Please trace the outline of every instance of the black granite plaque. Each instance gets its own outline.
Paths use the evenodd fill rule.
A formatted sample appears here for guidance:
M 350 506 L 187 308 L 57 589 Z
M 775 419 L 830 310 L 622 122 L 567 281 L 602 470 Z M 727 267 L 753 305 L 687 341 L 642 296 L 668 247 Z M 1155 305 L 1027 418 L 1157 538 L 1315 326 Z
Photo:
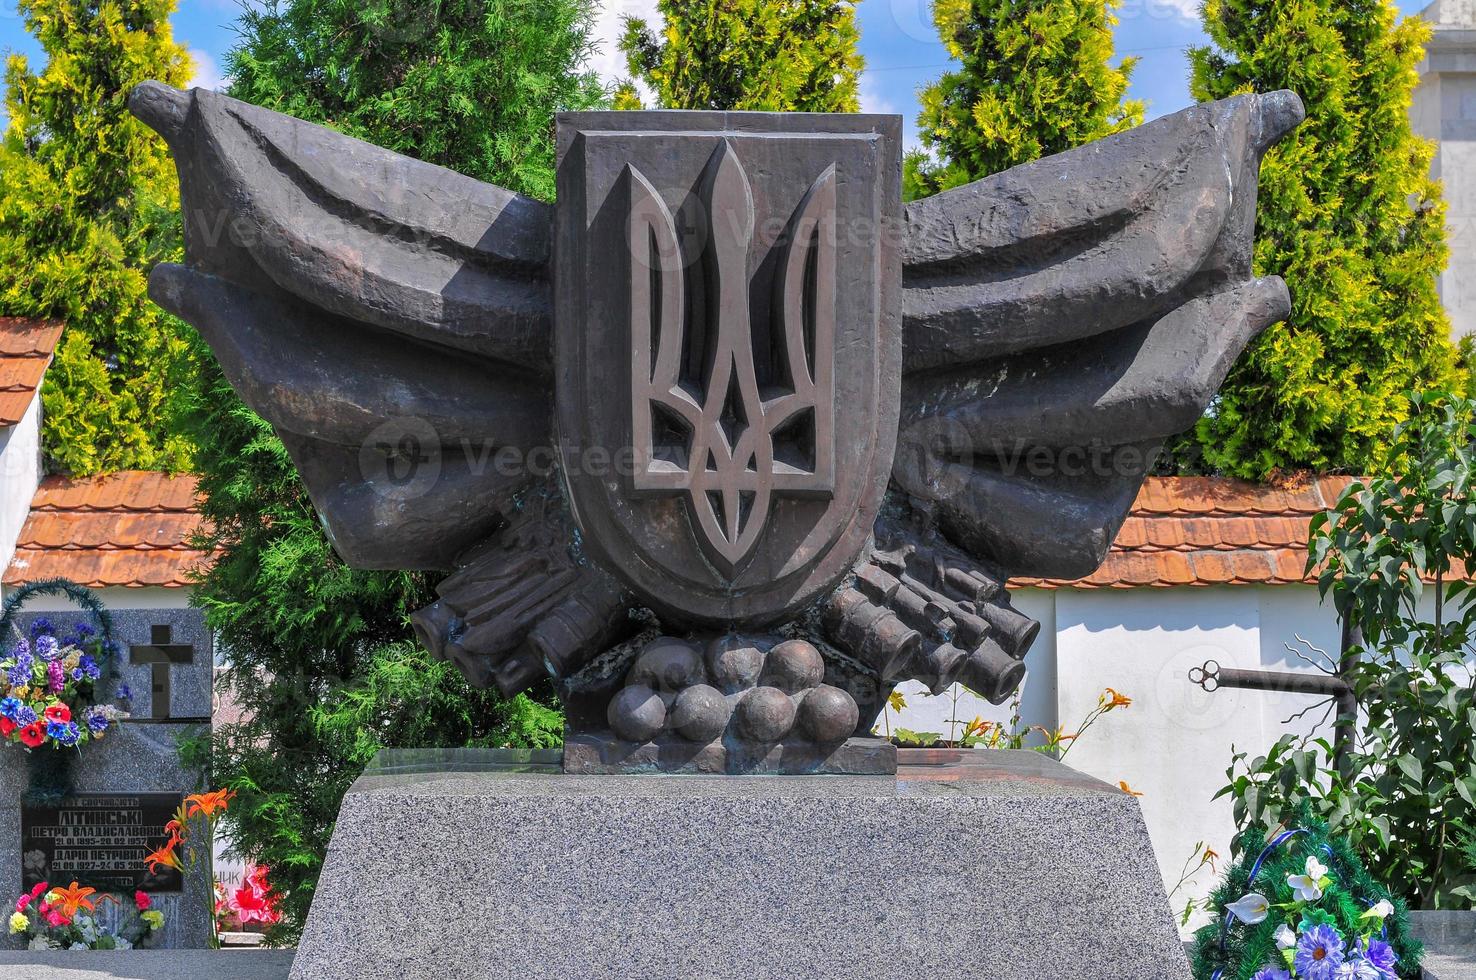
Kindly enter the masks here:
M 28 890 L 41 881 L 62 885 L 74 881 L 106 891 L 180 892 L 183 886 L 181 873 L 163 866 L 151 874 L 143 859 L 168 840 L 164 828 L 182 802 L 182 794 L 163 793 L 115 794 L 87 793 L 70 796 L 58 806 L 21 806 L 23 887 Z

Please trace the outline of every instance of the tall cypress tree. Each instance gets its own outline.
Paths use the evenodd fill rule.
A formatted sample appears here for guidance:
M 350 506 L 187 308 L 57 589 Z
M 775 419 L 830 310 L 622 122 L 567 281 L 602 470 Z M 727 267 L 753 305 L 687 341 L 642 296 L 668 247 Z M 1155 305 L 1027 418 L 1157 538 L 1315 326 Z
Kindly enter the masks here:
M 168 21 L 175 0 L 21 0 L 19 8 L 27 29 L 41 42 L 47 64 L 35 74 L 24 56 L 11 55 L 5 69 L 5 100 L 10 122 L 0 154 L 0 314 L 57 318 L 67 327 L 43 392 L 45 449 L 53 466 L 81 475 L 124 468 L 184 468 L 189 462 L 189 443 L 173 427 L 192 366 L 185 326 L 153 305 L 146 296 L 146 274 L 155 262 L 177 256 L 181 242 L 175 174 L 162 140 L 127 113 L 125 96 L 134 85 L 149 78 L 183 86 L 192 72 L 185 50 L 173 41 Z
M 1120 0 L 936 0 L 933 17 L 946 48 L 962 65 L 923 89 L 918 123 L 925 152 L 910 153 L 905 166 L 904 191 L 909 199 L 925 196 L 1066 150 L 1142 123 L 1143 103 L 1124 99 L 1136 60 L 1128 57 L 1114 68 L 1112 30 Z
M 774 111 L 851 112 L 858 110 L 858 80 L 862 68 L 853 0 L 660 0 L 658 7 L 664 23 L 660 34 L 643 20 L 629 17 L 620 44 L 632 75 L 649 85 L 662 108 Z M 641 108 L 634 86 L 626 83 L 616 94 L 617 108 Z
M 270 867 L 270 882 L 285 895 L 288 939 L 305 916 L 343 795 L 377 749 L 387 746 L 550 745 L 561 738 L 562 718 L 546 701 L 473 690 L 448 664 L 432 662 L 412 641 L 406 613 L 429 600 L 426 576 L 349 569 L 333 552 L 292 463 L 270 425 L 241 404 L 202 345 L 203 377 L 197 389 L 201 483 L 211 530 L 203 544 L 218 556 L 195 592 L 231 657 L 233 685 L 250 719 L 217 734 L 213 762 L 216 778 L 239 791 L 226 828 L 239 850 Z M 239 44 L 225 59 L 234 95 L 536 197 L 551 199 L 554 187 L 554 112 L 602 106 L 605 97 L 597 78 L 582 69 L 589 52 L 592 0 L 272 0 L 242 15 Z
M 1392 0 L 1208 0 L 1204 25 L 1214 45 L 1192 51 L 1192 91 L 1202 101 L 1246 91 L 1296 90 L 1307 104 L 1308 120 L 1270 152 L 1262 168 L 1255 262 L 1257 273 L 1282 275 L 1291 290 L 1293 314 L 1253 343 L 1231 372 L 1210 414 L 1201 420 L 1194 437 L 1210 469 L 1258 479 L 1295 467 L 1362 472 L 1380 466 L 1389 434 L 1408 409 L 1400 393 L 1450 383 L 1454 364 L 1449 329 L 1435 286 L 1447 256 L 1440 186 L 1428 176 L 1433 146 L 1412 133 L 1408 112 L 1429 27 L 1416 16 L 1400 21 Z

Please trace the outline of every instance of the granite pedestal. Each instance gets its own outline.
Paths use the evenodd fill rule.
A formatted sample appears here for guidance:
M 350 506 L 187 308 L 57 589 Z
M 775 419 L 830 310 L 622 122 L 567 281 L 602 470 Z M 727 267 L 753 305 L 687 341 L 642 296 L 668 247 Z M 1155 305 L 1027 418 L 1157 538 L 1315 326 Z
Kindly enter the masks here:
M 1183 980 L 1189 973 L 1136 799 L 1034 752 L 930 753 L 900 767 L 898 776 L 809 776 L 747 777 L 566 775 L 522 757 L 510 771 L 471 771 L 463 754 L 455 771 L 415 771 L 401 752 L 387 769 L 367 771 L 346 796 L 292 973 L 296 980 L 470 976 L 533 978 L 827 978 L 839 980 L 990 978 L 1009 980 L 1105 975 Z

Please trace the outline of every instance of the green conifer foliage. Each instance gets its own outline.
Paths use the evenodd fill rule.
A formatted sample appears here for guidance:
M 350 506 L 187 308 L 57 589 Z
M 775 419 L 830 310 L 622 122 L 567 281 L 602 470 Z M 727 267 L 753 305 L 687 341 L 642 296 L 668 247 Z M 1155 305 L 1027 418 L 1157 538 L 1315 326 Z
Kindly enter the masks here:
M 271 426 L 240 403 L 203 346 L 201 378 L 195 387 L 201 485 L 212 530 L 203 544 L 218 555 L 195 592 L 231 659 L 233 685 L 251 720 L 217 732 L 212 759 L 215 780 L 239 792 L 224 828 L 241 852 L 269 866 L 272 886 L 284 895 L 284 939 L 301 929 L 343 795 L 380 747 L 549 746 L 561 740 L 563 718 L 551 704 L 551 691 L 509 699 L 471 689 L 452 666 L 434 662 L 414 644 L 406 614 L 430 600 L 427 575 L 351 570 L 334 553 L 287 453 Z M 270 0 L 242 15 L 240 44 L 226 58 L 234 95 L 536 197 L 550 199 L 554 189 L 554 112 L 601 107 L 605 96 L 595 76 L 586 72 L 592 0 Z
M 1429 27 L 1416 16 L 1400 21 L 1392 0 L 1209 0 L 1203 13 L 1213 46 L 1192 51 L 1192 92 L 1201 100 L 1287 88 L 1299 92 L 1308 109 L 1308 121 L 1269 152 L 1262 169 L 1255 258 L 1257 273 L 1282 275 L 1290 288 L 1294 310 L 1287 323 L 1270 328 L 1241 357 L 1194 436 L 1209 469 L 1256 479 L 1299 467 L 1364 473 L 1381 467 L 1389 434 L 1409 410 L 1403 391 L 1453 385 L 1454 356 L 1435 281 L 1446 260 L 1441 189 L 1429 176 L 1432 146 L 1412 133 L 1407 113 Z
M 1142 123 L 1144 108 L 1142 102 L 1124 99 L 1136 59 L 1128 58 L 1112 67 L 1114 12 L 1121 0 L 936 0 L 933 16 L 948 52 L 962 64 L 922 90 L 918 123 L 925 152 L 913 152 L 906 161 L 904 191 L 909 200 L 929 195 L 1076 147 Z
M 190 446 L 176 429 L 180 395 L 193 368 L 184 325 L 152 305 L 146 294 L 146 274 L 155 262 L 177 257 L 181 242 L 174 168 L 162 141 L 126 111 L 126 93 L 147 78 L 183 86 L 192 72 L 185 50 L 173 41 L 168 22 L 175 0 L 20 0 L 19 12 L 46 52 L 46 66 L 36 74 L 24 56 L 11 55 L 4 71 L 9 125 L 0 154 L 0 314 L 60 319 L 67 327 L 43 392 L 45 419 L 44 445 L 52 466 L 80 475 L 126 468 L 181 469 L 188 465 Z
M 650 86 L 661 108 L 774 111 L 851 112 L 858 110 L 858 81 L 862 66 L 854 15 L 855 0 L 660 0 L 658 8 L 665 24 L 659 34 L 642 19 L 628 18 L 619 49 L 626 55 L 630 73 Z M 616 108 L 641 108 L 640 99 L 629 83 L 616 92 Z

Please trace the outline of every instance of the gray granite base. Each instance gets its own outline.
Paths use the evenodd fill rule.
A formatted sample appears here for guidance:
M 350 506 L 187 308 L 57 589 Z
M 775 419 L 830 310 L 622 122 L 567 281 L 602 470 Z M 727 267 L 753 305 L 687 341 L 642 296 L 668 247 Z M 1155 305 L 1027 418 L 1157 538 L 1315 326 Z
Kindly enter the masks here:
M 1189 972 L 1136 799 L 1034 753 L 970 752 L 900 766 L 898 776 L 607 776 L 485 771 L 365 774 L 346 796 L 291 976 L 297 980 L 490 976 L 526 978 L 755 978 L 1059 980 L 1062 976 L 1124 976 L 1183 980 Z
M 1411 933 L 1424 944 L 1426 949 L 1423 967 L 1426 980 L 1476 980 L 1476 911 L 1421 910 L 1409 913 Z
M 0 952 L 0 976 L 10 980 L 287 980 L 294 953 L 290 950 L 240 950 L 228 951 L 192 950 L 77 951 L 36 951 Z

